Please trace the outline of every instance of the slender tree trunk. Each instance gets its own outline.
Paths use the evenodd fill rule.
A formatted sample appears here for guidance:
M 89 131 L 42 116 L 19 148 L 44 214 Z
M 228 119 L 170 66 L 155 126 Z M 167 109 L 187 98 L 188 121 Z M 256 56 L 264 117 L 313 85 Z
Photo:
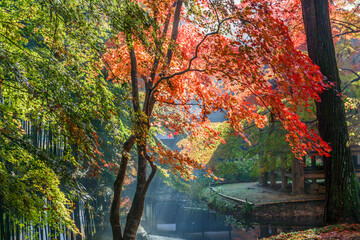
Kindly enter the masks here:
M 90 211 L 88 207 L 86 206 L 84 206 L 84 222 L 85 238 L 91 239 L 90 238 L 92 237 L 91 230 L 91 224 Z
M 146 143 L 138 143 L 137 149 L 138 153 L 138 159 L 137 180 L 136 189 L 132 204 L 126 220 L 126 225 L 124 231 L 124 240 L 131 239 L 135 239 L 138 227 L 140 223 L 141 218 L 143 211 L 144 200 L 145 198 L 142 193 L 145 187 L 146 181 L 147 164 L 145 156 L 146 148 Z
M 76 235 L 76 240 L 81 240 L 82 238 L 82 234 L 80 215 L 80 201 L 79 199 L 75 201 L 74 218 L 75 223 L 80 232 L 81 233 Z
M 324 157 L 326 192 L 326 197 L 324 213 L 326 223 L 351 222 L 359 220 L 359 214 L 360 206 L 358 181 L 356 177 L 349 144 L 349 140 L 343 100 L 340 94 L 340 80 L 337 66 L 329 16 L 329 5 L 328 0 L 302 0 L 302 9 L 307 41 L 308 51 L 309 56 L 313 62 L 319 66 L 322 73 L 327 79 L 327 81 L 332 82 L 334 86 L 324 91 L 320 96 L 321 102 L 316 103 L 319 134 L 324 140 L 329 143 L 332 149 L 331 157 Z
M 114 194 L 111 206 L 110 215 L 110 220 L 112 228 L 113 238 L 115 240 L 122 240 L 122 236 L 120 220 L 120 210 L 121 196 L 122 188 L 125 177 L 127 165 L 130 156 L 130 151 L 135 142 L 135 137 L 133 134 L 124 144 L 122 153 L 122 157 L 120 165 L 118 172 L 117 177 L 114 183 Z

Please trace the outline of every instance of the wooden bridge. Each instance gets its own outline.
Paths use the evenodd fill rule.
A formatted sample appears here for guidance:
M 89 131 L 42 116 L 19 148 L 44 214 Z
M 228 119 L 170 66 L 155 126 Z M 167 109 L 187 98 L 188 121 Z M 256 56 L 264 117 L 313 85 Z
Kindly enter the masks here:
M 306 157 L 302 162 L 296 159 L 292 160 L 291 167 L 290 171 L 286 171 L 283 167 L 278 171 L 273 171 L 264 174 L 261 180 L 263 185 L 267 185 L 269 179 L 271 188 L 276 188 L 276 175 L 281 176 L 281 187 L 284 191 L 288 186 L 288 182 L 291 178 L 291 188 L 293 193 L 298 193 L 300 194 L 305 193 L 305 182 L 310 182 L 310 189 L 311 189 L 320 193 L 325 193 L 325 187 L 318 184 L 319 182 L 324 183 L 325 175 L 323 161 L 321 156 L 313 156 Z M 352 156 L 356 172 L 357 177 L 360 178 L 360 147 L 358 146 L 356 147 L 352 147 Z

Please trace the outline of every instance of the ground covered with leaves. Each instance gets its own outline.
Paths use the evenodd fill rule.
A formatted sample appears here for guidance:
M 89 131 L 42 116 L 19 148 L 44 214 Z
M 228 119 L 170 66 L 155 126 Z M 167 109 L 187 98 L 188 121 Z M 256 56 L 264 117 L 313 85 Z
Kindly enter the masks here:
M 346 240 L 360 240 L 360 224 L 343 224 L 341 225 L 332 225 L 320 228 L 311 229 L 303 231 L 296 232 L 290 233 L 282 233 L 278 235 L 265 239 L 269 240 L 295 240 L 310 239 L 315 240 L 319 239 L 333 240 L 337 239 Z

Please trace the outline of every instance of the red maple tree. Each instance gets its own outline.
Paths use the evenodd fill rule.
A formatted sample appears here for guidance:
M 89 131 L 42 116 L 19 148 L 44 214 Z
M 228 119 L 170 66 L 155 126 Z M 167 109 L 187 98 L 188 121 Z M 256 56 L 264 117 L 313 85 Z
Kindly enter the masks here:
M 254 124 L 261 129 L 270 121 L 279 121 L 288 132 L 287 139 L 295 155 L 300 158 L 308 151 L 316 151 L 320 154 L 328 154 L 329 146 L 301 121 L 298 113 L 307 109 L 313 100 L 319 100 L 319 93 L 327 87 L 317 66 L 313 65 L 308 57 L 295 48 L 287 27 L 270 4 L 263 1 L 246 0 L 237 5 L 232 1 L 216 1 L 194 0 L 185 2 L 181 0 L 173 1 L 144 0 L 134 1 L 124 1 L 122 8 L 122 17 L 117 17 L 120 33 L 108 42 L 108 49 L 104 57 L 109 73 L 110 80 L 131 85 L 133 133 L 124 144 L 121 162 L 114 188 L 114 196 L 111 212 L 111 221 L 114 239 L 134 239 L 142 213 L 146 191 L 156 171 L 156 164 L 168 164 L 175 173 L 181 176 L 190 177 L 194 168 L 205 168 L 198 159 L 191 159 L 188 155 L 167 149 L 160 145 L 152 146 L 148 143 L 151 126 L 160 124 L 175 134 L 187 134 L 204 138 L 204 144 L 210 146 L 213 140 L 219 139 L 219 133 L 210 127 L 208 117 L 210 113 L 222 110 L 233 129 L 246 140 L 243 130 L 246 124 Z M 122 188 L 129 159 L 129 152 L 136 142 L 138 159 L 136 192 L 127 219 L 123 235 L 121 230 L 119 211 Z M 152 170 L 148 177 L 146 171 L 148 164 Z M 194 112 L 194 104 L 198 109 Z

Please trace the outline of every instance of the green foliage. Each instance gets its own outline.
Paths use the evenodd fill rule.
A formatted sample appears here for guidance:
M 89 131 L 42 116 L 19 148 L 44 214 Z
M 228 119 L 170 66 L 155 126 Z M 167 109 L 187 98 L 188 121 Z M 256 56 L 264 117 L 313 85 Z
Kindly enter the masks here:
M 254 173 L 254 165 L 255 159 L 247 159 L 245 158 L 243 159 L 231 161 L 227 160 L 219 162 L 216 166 L 215 174 L 219 177 L 224 179 L 225 181 L 238 182 L 243 182 L 256 181 L 257 177 Z
M 19 158 L 15 159 L 11 156 L 3 156 L 4 151 L 1 151 L 0 158 L 7 157 L 8 162 L 0 162 L 0 181 L 2 185 L 0 195 L 2 200 L 8 209 L 16 209 L 17 214 L 26 218 L 26 220 L 35 224 L 48 223 L 53 228 L 58 229 L 58 224 L 60 221 L 73 231 L 77 232 L 76 226 L 70 217 L 70 209 L 71 203 L 60 189 L 60 180 L 56 173 L 43 162 L 38 159 L 34 159 L 25 151 L 17 149 L 15 151 Z
M 223 144 L 220 140 L 215 142 L 210 148 L 204 146 L 201 139 L 193 140 L 193 146 L 196 150 L 191 154 L 194 154 L 211 168 L 216 176 L 222 178 L 226 181 L 235 181 L 240 182 L 253 181 L 257 179 L 257 172 L 255 168 L 258 156 L 255 154 L 248 154 L 248 146 L 241 136 L 234 134 L 233 133 L 228 123 L 225 122 L 221 123 L 214 123 L 213 126 L 215 130 L 220 132 L 221 136 L 224 140 Z M 202 179 L 202 175 L 198 174 L 196 182 L 200 184 L 205 181 L 208 184 L 213 181 L 209 179 L 208 181 Z M 179 142 L 180 147 L 184 144 L 187 139 Z
M 243 207 L 242 209 L 243 213 L 243 215 L 248 216 L 249 216 L 253 209 L 253 206 L 247 202 L 246 202 Z
M 118 117 L 126 111 L 121 100 L 115 101 L 114 94 L 123 93 L 120 87 L 109 86 L 101 70 L 101 55 L 104 50 L 104 43 L 108 36 L 108 22 L 100 5 L 103 1 L 76 1 L 27 0 L 13 1 L 5 0 L 0 3 L 0 169 L 0 201 L 9 212 L 16 212 L 17 217 L 24 217 L 26 221 L 37 223 L 46 223 L 60 231 L 59 221 L 71 230 L 76 231 L 74 224 L 70 218 L 71 204 L 69 200 L 75 197 L 85 197 L 84 190 L 77 181 L 79 177 L 91 172 L 96 175 L 108 159 L 109 161 L 118 153 L 109 151 L 105 155 L 98 150 L 105 150 L 107 143 L 112 142 L 116 147 L 128 132 L 126 125 Z M 104 142 L 99 139 L 99 134 L 103 138 Z
M 183 179 L 179 178 L 175 175 L 171 174 L 168 173 L 167 169 L 163 168 L 162 166 L 158 166 L 157 176 L 161 178 L 163 182 L 169 186 L 174 188 L 180 191 L 187 192 L 189 192 L 188 191 L 190 187 L 189 182 L 185 182 Z

